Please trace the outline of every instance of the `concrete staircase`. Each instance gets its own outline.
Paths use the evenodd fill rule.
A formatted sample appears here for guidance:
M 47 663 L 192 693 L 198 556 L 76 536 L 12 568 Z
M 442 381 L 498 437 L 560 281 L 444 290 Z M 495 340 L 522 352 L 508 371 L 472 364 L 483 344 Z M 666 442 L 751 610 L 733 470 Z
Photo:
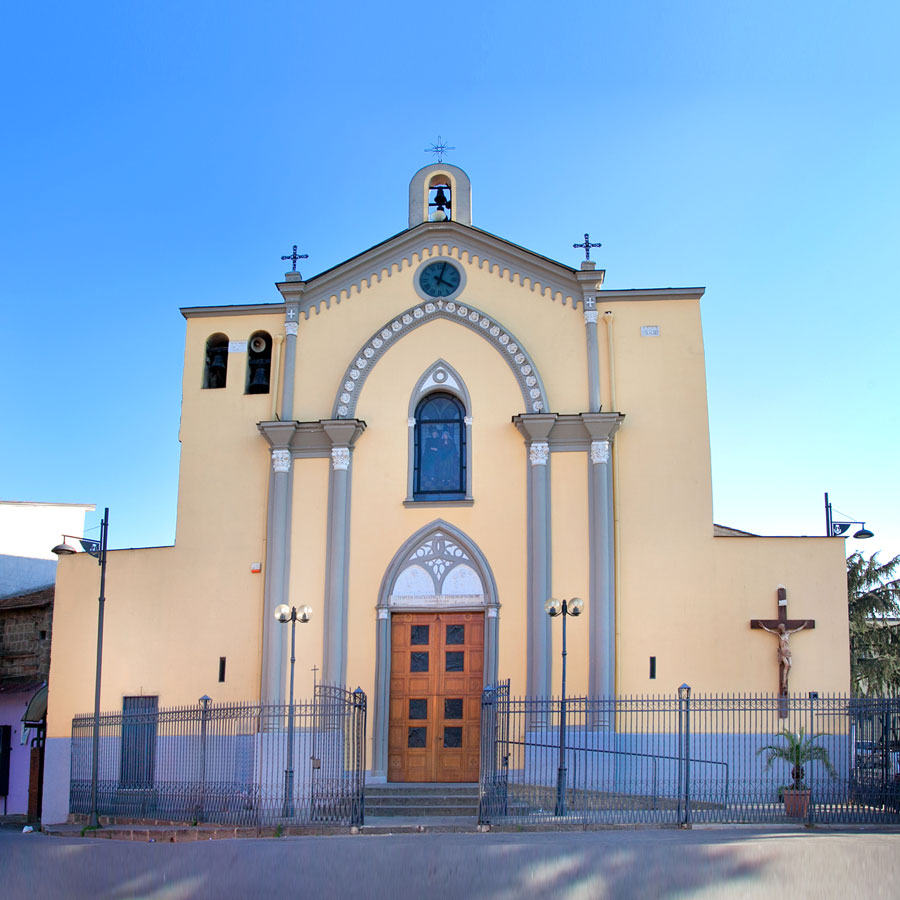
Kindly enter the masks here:
M 367 784 L 365 790 L 365 830 L 434 830 L 472 830 L 477 823 L 479 791 L 477 783 L 384 783 L 380 784 Z

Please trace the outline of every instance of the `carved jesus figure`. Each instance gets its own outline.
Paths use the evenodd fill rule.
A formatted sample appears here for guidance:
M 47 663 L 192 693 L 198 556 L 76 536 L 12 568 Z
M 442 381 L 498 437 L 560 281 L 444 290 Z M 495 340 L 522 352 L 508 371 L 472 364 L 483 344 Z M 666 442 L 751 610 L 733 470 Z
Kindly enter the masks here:
M 804 622 L 798 627 L 791 629 L 786 628 L 785 624 L 779 623 L 776 629 L 767 628 L 761 621 L 758 626 L 765 631 L 778 637 L 779 641 L 777 654 L 780 665 L 780 685 L 782 694 L 787 695 L 789 673 L 792 665 L 792 654 L 789 642 L 790 635 L 807 628 L 809 622 Z

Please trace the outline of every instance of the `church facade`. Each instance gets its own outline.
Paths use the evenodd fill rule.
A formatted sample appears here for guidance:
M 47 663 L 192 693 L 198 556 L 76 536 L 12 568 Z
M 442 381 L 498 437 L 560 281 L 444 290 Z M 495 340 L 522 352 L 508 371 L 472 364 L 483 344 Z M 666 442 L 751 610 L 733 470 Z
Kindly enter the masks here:
M 281 604 L 312 607 L 310 622 L 297 626 L 297 693 L 308 696 L 314 678 L 364 689 L 369 699 L 368 768 L 372 780 L 476 780 L 480 697 L 483 686 L 509 677 L 513 694 L 544 696 L 560 693 L 560 632 L 544 608 L 548 597 L 584 598 L 585 614 L 569 623 L 567 691 L 573 695 L 669 694 L 685 681 L 697 692 L 776 692 L 780 688 L 776 639 L 750 624 L 784 607 L 816 624 L 792 636 L 791 693 L 847 691 L 850 668 L 842 539 L 756 536 L 713 525 L 706 385 L 700 313 L 701 288 L 610 290 L 591 260 L 573 269 L 473 226 L 470 181 L 462 169 L 440 162 L 417 171 L 410 184 L 408 229 L 309 280 L 289 271 L 269 304 L 187 306 L 177 533 L 174 546 L 109 553 L 102 708 L 120 711 L 127 697 L 156 697 L 159 707 L 193 704 L 200 698 L 286 702 L 289 630 L 272 613 Z M 59 566 L 52 661 L 45 801 L 63 819 L 71 718 L 92 707 L 97 567 L 93 559 L 76 555 Z

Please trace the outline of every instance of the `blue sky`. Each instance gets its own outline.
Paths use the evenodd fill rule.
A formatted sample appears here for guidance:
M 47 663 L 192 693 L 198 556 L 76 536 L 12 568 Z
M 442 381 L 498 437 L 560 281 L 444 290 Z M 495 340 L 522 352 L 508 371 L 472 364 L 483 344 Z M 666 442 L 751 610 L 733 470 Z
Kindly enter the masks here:
M 571 266 L 579 265 L 572 243 L 589 230 L 610 288 L 702 285 L 716 521 L 763 534 L 822 534 L 824 490 L 849 518 L 865 518 L 877 538 L 847 547 L 900 554 L 897 459 L 898 305 L 896 268 L 900 202 L 897 37 L 900 6 L 894 2 L 644 2 L 559 5 L 497 2 L 342 4 L 199 2 L 119 2 L 6 4 L 0 23 L 3 140 L 0 144 L 0 313 L 7 350 L 2 357 L 4 439 L 0 445 L 0 499 L 96 503 L 111 508 L 111 546 L 165 545 L 174 538 L 184 306 L 271 301 L 292 243 L 311 255 L 300 269 L 313 275 L 406 227 L 406 184 L 439 133 L 457 150 L 449 158 L 472 177 L 474 224 Z

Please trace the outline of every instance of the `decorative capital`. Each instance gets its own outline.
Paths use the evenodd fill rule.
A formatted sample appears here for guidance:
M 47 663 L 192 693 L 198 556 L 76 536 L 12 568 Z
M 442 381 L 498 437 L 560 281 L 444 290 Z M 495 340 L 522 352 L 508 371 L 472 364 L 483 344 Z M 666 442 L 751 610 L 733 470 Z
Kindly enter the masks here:
M 472 426 L 473 422 L 473 417 L 471 416 L 465 416 L 464 419 L 464 424 L 467 426 Z
M 298 332 L 298 323 L 295 321 L 287 321 L 284 325 L 286 335 L 290 335 L 297 336 Z
M 608 463 L 610 455 L 610 445 L 609 441 L 592 441 L 590 451 L 592 464 L 604 464 Z
M 599 312 L 595 309 L 585 309 L 584 314 L 583 312 L 585 324 L 592 324 L 596 325 L 598 321 Z
M 409 417 L 407 421 L 407 425 L 411 428 L 415 427 L 416 423 L 416 419 L 413 417 Z
M 384 607 L 379 607 L 377 610 L 377 618 L 381 620 L 389 618 L 389 612 L 388 608 Z
M 498 618 L 498 607 L 488 607 L 486 612 L 488 618 Z
M 291 454 L 289 450 L 283 449 L 276 449 L 272 451 L 272 468 L 275 473 L 285 473 L 290 472 L 291 466 Z
M 546 465 L 548 461 L 550 452 L 549 443 L 544 441 L 540 441 L 531 443 L 529 457 L 532 466 L 542 465 Z
M 350 450 L 346 447 L 334 447 L 331 452 L 333 470 L 348 470 L 350 462 Z

